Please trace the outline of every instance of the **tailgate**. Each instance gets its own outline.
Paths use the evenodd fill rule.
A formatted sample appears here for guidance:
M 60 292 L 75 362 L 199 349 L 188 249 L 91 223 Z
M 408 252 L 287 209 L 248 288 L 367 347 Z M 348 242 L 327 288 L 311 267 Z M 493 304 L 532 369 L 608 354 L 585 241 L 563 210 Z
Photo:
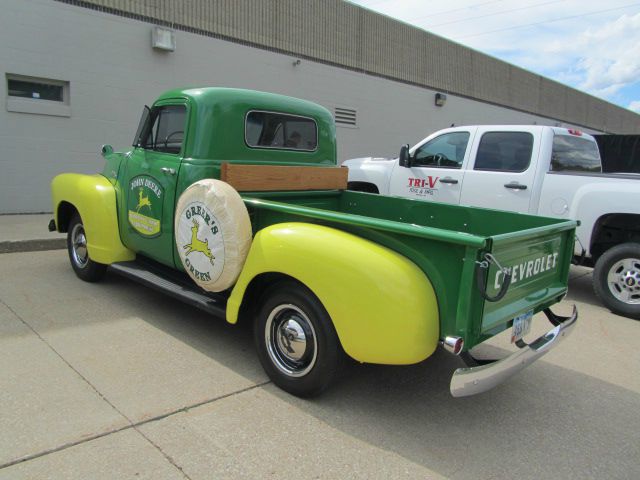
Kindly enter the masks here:
M 491 237 L 490 252 L 500 265 L 511 272 L 511 283 L 505 296 L 494 302 L 484 300 L 484 304 L 481 331 L 483 335 L 494 334 L 507 328 L 514 317 L 531 311 L 535 313 L 557 302 L 566 294 L 568 281 L 569 270 L 573 252 L 576 222 L 568 221 L 553 225 Z M 505 277 L 496 263 L 491 263 L 486 280 L 486 292 L 488 297 L 495 297 L 500 290 Z

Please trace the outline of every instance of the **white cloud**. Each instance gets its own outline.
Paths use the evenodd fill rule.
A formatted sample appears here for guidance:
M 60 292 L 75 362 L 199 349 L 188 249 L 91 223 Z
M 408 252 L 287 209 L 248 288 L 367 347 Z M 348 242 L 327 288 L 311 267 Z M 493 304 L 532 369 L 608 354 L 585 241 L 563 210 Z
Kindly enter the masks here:
M 354 0 L 354 2 L 435 33 L 529 70 L 626 106 L 640 94 L 640 18 L 639 7 L 628 0 L 609 0 L 605 3 L 600 0 L 498 0 L 494 1 L 468 0 L 431 0 L 427 2 L 420 0 Z
M 632 101 L 628 106 L 627 108 L 638 113 L 640 113 L 640 101 Z
M 627 85 L 637 82 L 640 78 L 640 13 L 632 16 L 624 14 L 615 20 L 607 23 L 597 28 L 592 28 L 579 35 L 574 41 L 572 47 L 574 54 L 580 55 L 576 66 L 576 70 L 581 73 L 583 77 L 578 86 L 582 89 L 608 98 Z

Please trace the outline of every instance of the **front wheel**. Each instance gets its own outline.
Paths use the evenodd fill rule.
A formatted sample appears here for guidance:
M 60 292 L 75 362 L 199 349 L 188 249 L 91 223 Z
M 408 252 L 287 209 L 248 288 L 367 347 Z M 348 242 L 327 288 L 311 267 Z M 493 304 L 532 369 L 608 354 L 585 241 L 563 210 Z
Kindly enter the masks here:
M 598 260 L 595 265 L 593 281 L 595 290 L 605 306 L 615 313 L 629 318 L 640 319 L 640 243 L 626 243 L 614 247 L 606 251 Z
M 255 323 L 254 338 L 261 363 L 270 379 L 283 390 L 300 397 L 309 397 L 317 395 L 329 386 L 336 372 L 341 351 L 338 338 L 330 318 L 320 301 L 309 289 L 293 280 L 279 283 L 266 291 L 262 298 L 262 304 Z
M 68 226 L 67 245 L 70 262 L 74 271 L 78 277 L 87 282 L 97 282 L 104 276 L 107 266 L 93 261 L 90 257 L 88 251 L 86 233 L 80 216 L 77 212 L 72 218 Z

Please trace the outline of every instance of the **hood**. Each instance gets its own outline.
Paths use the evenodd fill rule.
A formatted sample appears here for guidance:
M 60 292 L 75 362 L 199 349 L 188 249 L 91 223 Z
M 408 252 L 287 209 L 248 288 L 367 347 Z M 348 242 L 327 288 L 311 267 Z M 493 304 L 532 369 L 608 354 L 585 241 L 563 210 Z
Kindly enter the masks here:
M 381 162 L 393 163 L 396 159 L 385 157 L 362 157 L 346 160 L 341 164 L 344 166 L 352 166 L 365 164 L 370 163 L 383 163 Z

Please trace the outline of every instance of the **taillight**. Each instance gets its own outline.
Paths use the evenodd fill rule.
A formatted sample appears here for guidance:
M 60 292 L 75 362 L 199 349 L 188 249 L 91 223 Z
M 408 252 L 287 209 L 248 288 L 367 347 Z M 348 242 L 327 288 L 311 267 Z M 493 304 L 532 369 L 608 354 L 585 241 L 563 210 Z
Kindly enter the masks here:
M 574 129 L 568 129 L 568 133 L 572 135 L 578 136 L 582 136 L 582 132 L 580 130 Z

